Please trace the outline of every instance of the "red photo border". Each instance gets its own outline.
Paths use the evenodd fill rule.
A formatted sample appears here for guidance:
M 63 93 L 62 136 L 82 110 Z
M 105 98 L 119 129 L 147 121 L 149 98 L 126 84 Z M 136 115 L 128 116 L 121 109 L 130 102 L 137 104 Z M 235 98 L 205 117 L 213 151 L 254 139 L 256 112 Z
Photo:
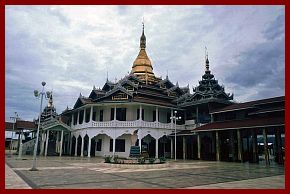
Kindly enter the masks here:
M 290 118 L 288 109 L 290 104 L 288 94 L 289 78 L 286 76 L 289 75 L 289 67 L 287 67 L 287 56 L 290 56 L 286 46 L 289 41 L 286 35 L 289 30 L 289 25 L 286 24 L 289 19 L 289 6 L 287 0 L 137 0 L 103 0 L 99 1 L 89 0 L 0 0 L 0 16 L 1 20 L 0 23 L 1 27 L 0 36 L 1 37 L 0 44 L 1 57 L 0 70 L 0 87 L 1 91 L 0 106 L 2 110 L 0 112 L 0 126 L 1 144 L 0 149 L 1 159 L 0 172 L 1 174 L 0 181 L 1 179 L 0 192 L 16 193 L 37 192 L 41 191 L 37 189 L 27 190 L 15 189 L 5 190 L 5 5 L 79 5 L 83 4 L 104 5 L 285 5 L 285 72 L 285 94 L 286 100 L 285 104 L 286 108 L 285 119 L 285 128 L 287 139 L 285 141 L 286 145 L 285 176 L 285 189 L 266 190 L 264 189 L 255 190 L 247 189 L 240 189 L 234 190 L 228 189 L 192 190 L 170 190 L 166 189 L 156 190 L 137 190 L 133 189 L 117 190 L 118 193 L 126 193 L 131 192 L 140 193 L 146 193 L 150 192 L 150 194 L 165 193 L 191 193 L 195 192 L 202 193 L 230 193 L 234 192 L 243 193 L 249 192 L 256 193 L 256 192 L 266 194 L 275 192 L 275 194 L 288 192 L 287 191 L 289 187 L 288 166 L 289 144 L 288 137 L 289 136 L 288 129 Z M 86 189 L 84 192 L 92 193 L 99 192 L 111 193 L 116 192 L 115 190 L 103 190 L 105 189 L 98 190 Z M 52 192 L 64 193 L 62 192 L 75 193 L 82 192 L 79 190 L 67 189 L 63 190 L 57 189 Z M 51 192 L 50 190 L 42 189 L 41 192 L 47 193 Z

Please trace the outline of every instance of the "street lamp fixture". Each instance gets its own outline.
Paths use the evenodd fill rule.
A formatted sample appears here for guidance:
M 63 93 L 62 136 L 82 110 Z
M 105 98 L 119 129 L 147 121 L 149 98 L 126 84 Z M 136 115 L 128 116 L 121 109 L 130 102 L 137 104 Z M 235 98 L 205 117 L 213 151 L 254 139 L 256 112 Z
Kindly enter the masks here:
M 174 111 L 174 116 L 170 117 L 171 120 L 174 120 L 174 124 L 175 128 L 174 133 L 175 131 L 175 151 L 174 149 L 175 155 L 175 162 L 176 160 L 176 122 L 177 120 L 181 120 L 181 117 L 177 117 L 177 111 Z
M 12 157 L 12 153 L 13 143 L 13 133 L 15 129 L 15 125 L 17 121 L 18 118 L 19 120 L 18 113 L 16 112 L 14 112 L 15 116 L 14 117 L 10 117 L 11 120 L 13 120 L 13 126 L 11 135 L 10 146 L 10 157 Z
M 38 90 L 34 90 L 34 96 L 38 98 L 40 97 L 41 99 L 40 110 L 39 112 L 38 125 L 36 137 L 36 140 L 34 148 L 33 160 L 33 164 L 31 169 L 29 170 L 32 171 L 37 171 L 38 169 L 36 167 L 36 158 L 38 145 L 39 135 L 40 124 L 42 109 L 43 96 L 45 96 L 45 98 L 49 98 L 50 96 L 50 92 L 46 92 L 45 94 L 44 89 L 45 84 L 46 86 L 46 82 L 45 82 L 40 83 L 42 84 L 42 90 L 40 93 Z

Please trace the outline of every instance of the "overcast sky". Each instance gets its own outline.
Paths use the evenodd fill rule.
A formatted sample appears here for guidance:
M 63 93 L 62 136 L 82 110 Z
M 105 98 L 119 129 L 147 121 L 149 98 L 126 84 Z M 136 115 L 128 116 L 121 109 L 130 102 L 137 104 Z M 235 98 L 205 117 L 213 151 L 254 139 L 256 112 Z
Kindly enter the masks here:
M 89 95 L 94 85 L 99 88 L 104 85 L 108 71 L 109 80 L 113 81 L 118 80 L 128 74 L 139 51 L 139 42 L 142 30 L 142 17 L 145 21 L 145 33 L 147 40 L 147 53 L 152 61 L 155 75 L 165 77 L 168 70 L 169 78 L 173 83 L 179 82 L 179 86 L 185 86 L 189 84 L 191 89 L 197 85 L 204 71 L 204 61 L 205 45 L 208 49 L 211 70 L 220 84 L 224 85 L 227 93 L 234 93 L 234 99 L 240 102 L 284 95 L 285 85 L 285 6 L 280 6 L 6 6 L 6 69 L 5 97 L 6 105 L 6 121 L 16 110 L 22 119 L 31 120 L 38 117 L 40 100 L 35 98 L 32 92 L 36 89 L 41 90 L 41 81 L 47 81 L 46 90 L 53 90 L 54 103 L 58 113 L 62 112 L 68 105 L 71 109 L 81 92 L 85 97 Z

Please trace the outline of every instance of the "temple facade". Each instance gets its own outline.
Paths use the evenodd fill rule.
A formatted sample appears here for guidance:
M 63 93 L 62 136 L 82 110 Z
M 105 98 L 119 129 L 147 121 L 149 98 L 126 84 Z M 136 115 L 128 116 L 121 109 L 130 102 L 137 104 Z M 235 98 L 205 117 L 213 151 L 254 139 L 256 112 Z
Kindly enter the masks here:
M 270 146 L 266 146 L 263 151 L 259 150 L 257 136 L 261 135 L 264 141 L 270 131 L 275 138 L 275 152 L 278 163 L 284 163 L 282 154 L 284 143 L 282 139 L 284 132 L 284 98 L 280 97 L 279 103 L 274 104 L 268 99 L 269 105 L 253 107 L 253 102 L 246 109 L 244 104 L 233 102 L 233 94 L 226 93 L 224 87 L 220 85 L 211 72 L 208 53 L 205 57 L 205 71 L 197 85 L 190 94 L 189 85 L 181 88 L 178 83 L 173 84 L 167 76 L 163 79 L 154 74 L 152 63 L 146 51 L 146 38 L 143 25 L 142 34 L 140 40 L 140 50 L 132 66 L 131 72 L 118 81 L 112 82 L 107 79 L 102 88 L 93 87 L 90 95 L 86 97 L 80 94 L 72 109 L 68 108 L 58 115 L 53 105 L 52 95 L 41 117 L 41 132 L 39 154 L 44 156 L 55 155 L 62 155 L 86 157 L 99 156 L 110 156 L 129 157 L 130 146 L 139 146 L 141 153 L 146 153 L 152 158 L 158 158 L 162 157 L 175 158 L 175 137 L 177 137 L 176 144 L 176 158 L 181 159 L 192 159 L 259 162 L 259 152 L 269 158 L 266 152 Z M 137 133 L 137 142 L 132 145 L 131 136 Z M 262 117 L 260 125 L 254 126 L 253 121 Z M 278 118 L 272 123 L 266 124 L 273 115 Z M 233 127 L 221 123 L 226 123 L 232 121 Z M 242 109 L 229 108 L 237 106 Z M 266 112 L 260 111 L 264 108 Z M 240 125 L 235 124 L 240 121 Z

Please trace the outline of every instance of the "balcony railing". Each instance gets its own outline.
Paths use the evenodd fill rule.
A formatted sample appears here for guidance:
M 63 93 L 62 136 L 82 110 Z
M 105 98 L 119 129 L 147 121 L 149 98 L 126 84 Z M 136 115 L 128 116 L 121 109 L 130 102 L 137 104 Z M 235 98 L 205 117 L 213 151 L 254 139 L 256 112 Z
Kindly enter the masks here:
M 91 128 L 89 127 L 102 128 L 111 128 L 115 127 L 122 128 L 129 128 L 131 127 L 136 128 L 140 127 L 149 128 L 170 129 L 174 129 L 174 123 L 173 125 L 170 123 L 150 122 L 145 121 L 141 120 L 129 121 L 123 121 L 113 120 L 111 121 L 102 121 L 104 122 L 92 121 L 87 123 L 83 123 L 78 125 L 73 125 L 72 128 L 74 129 Z M 176 125 L 176 128 L 179 130 L 184 130 L 186 126 L 182 125 Z

